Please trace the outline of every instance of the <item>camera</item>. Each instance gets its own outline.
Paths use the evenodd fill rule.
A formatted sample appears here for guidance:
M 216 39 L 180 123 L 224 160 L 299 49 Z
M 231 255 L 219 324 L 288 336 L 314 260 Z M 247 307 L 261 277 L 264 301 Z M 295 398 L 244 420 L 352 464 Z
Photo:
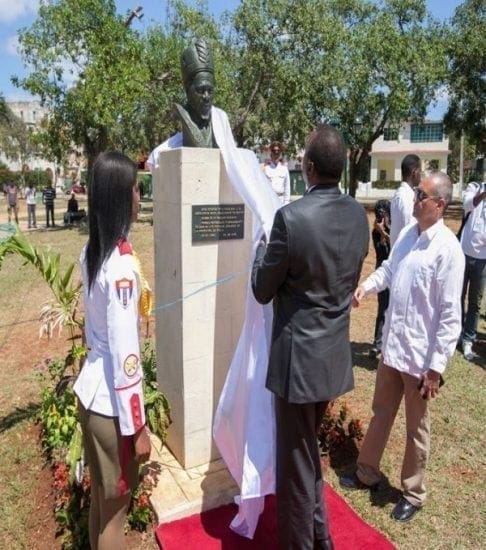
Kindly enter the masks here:
M 378 209 L 375 214 L 376 220 L 379 223 L 381 223 L 385 218 L 388 214 L 386 210 L 382 209 Z

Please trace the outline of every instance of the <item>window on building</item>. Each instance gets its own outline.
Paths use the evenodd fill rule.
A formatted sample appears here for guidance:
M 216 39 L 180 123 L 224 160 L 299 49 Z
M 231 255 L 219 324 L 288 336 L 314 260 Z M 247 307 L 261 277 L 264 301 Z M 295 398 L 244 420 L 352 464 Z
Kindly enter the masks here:
M 398 141 L 398 129 L 392 128 L 385 128 L 384 131 L 383 138 L 384 136 L 384 141 Z
M 386 170 L 380 170 L 379 173 L 379 181 L 386 181 L 387 178 L 387 174 Z
M 428 160 L 427 165 L 429 170 L 438 170 L 439 168 L 439 160 L 437 159 L 430 159 L 432 160 Z
M 22 109 L 20 112 L 20 117 L 23 121 L 24 117 L 24 113 Z
M 32 111 L 32 116 L 34 123 L 36 120 L 36 111 L 34 111 L 36 110 Z
M 411 142 L 438 142 L 443 140 L 443 124 L 439 123 L 430 123 L 426 124 L 411 124 Z

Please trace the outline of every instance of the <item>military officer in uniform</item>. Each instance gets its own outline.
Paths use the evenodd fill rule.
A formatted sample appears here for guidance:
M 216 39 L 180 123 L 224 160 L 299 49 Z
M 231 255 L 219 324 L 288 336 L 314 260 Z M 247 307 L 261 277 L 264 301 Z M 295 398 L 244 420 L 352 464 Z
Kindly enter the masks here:
M 270 146 L 270 159 L 266 161 L 263 166 L 263 170 L 272 188 L 278 196 L 282 204 L 288 204 L 290 201 L 290 178 L 289 171 L 286 164 L 281 157 L 282 151 L 282 147 L 281 143 L 274 141 Z

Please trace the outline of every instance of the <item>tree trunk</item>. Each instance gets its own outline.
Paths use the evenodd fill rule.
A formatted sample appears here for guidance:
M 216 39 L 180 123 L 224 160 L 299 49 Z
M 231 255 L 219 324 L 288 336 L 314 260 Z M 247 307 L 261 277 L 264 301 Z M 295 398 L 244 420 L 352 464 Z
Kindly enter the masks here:
M 349 193 L 352 197 L 356 196 L 358 181 L 366 179 L 369 168 L 369 151 L 366 149 L 351 149 L 349 153 Z
M 97 134 L 95 139 L 91 139 L 85 131 L 84 141 L 84 145 L 87 158 L 88 162 L 87 169 L 87 183 L 89 180 L 92 168 L 97 155 L 106 150 L 108 142 L 108 135 L 106 127 L 101 127 L 97 129 Z
M 356 194 L 358 179 L 358 168 L 359 156 L 362 150 L 358 149 L 351 149 L 349 152 L 349 195 L 355 198 Z

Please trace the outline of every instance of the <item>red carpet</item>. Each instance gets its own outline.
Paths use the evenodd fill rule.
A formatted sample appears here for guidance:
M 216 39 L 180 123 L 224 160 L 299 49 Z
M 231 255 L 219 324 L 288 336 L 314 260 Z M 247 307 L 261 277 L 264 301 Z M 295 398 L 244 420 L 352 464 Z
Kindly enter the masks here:
M 229 525 L 236 512 L 236 505 L 232 504 L 159 526 L 156 531 L 156 536 L 159 546 L 164 550 L 278 550 L 277 542 L 276 525 L 275 496 L 266 497 L 265 509 L 261 517 L 253 541 L 237 535 L 230 530 Z M 330 528 L 334 544 L 336 550 L 389 550 L 396 548 L 384 536 L 362 520 L 333 489 L 326 485 L 325 490 L 329 514 Z

